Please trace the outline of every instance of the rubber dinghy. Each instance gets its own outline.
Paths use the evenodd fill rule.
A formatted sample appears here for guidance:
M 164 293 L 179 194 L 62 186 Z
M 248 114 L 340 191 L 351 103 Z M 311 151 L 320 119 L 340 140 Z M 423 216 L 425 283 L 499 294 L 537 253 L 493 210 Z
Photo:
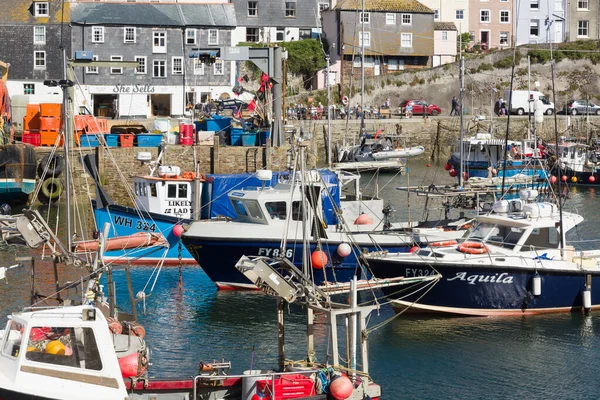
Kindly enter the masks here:
M 396 158 L 403 158 L 414 157 L 422 154 L 425 150 L 423 146 L 414 146 L 416 147 L 404 148 L 398 148 L 396 149 L 377 152 L 373 152 L 372 156 L 374 160 L 384 160 Z

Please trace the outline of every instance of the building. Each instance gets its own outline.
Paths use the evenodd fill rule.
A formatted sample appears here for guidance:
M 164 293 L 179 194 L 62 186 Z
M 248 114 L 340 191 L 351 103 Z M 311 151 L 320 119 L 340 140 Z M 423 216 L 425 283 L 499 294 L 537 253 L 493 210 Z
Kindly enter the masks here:
M 566 17 L 567 21 L 566 26 L 567 31 L 566 36 L 567 40 L 572 41 L 589 39 L 600 40 L 600 2 L 597 0 L 567 0 L 566 10 L 567 8 Z
M 329 0 L 231 0 L 235 5 L 236 17 L 238 25 L 234 32 L 233 43 L 247 42 L 266 43 L 288 41 L 310 38 L 316 38 L 321 32 L 321 11 L 329 9 Z
M 410 69 L 419 69 L 431 66 L 434 52 L 434 31 L 433 10 L 414 0 L 364 0 L 365 12 L 362 13 L 362 0 L 339 0 L 332 10 L 322 12 L 324 36 L 326 40 L 331 61 L 331 71 L 336 74 L 336 83 L 349 84 L 352 74 L 355 82 L 361 80 L 361 52 L 364 47 L 364 65 L 365 77 L 384 75 Z M 358 68 L 358 72 L 352 71 Z
M 453 22 L 434 22 L 434 53 L 432 61 L 432 66 L 434 67 L 445 64 L 455 62 L 457 54 L 457 29 Z
M 565 41 L 565 27 L 566 23 L 565 14 L 565 0 L 548 1 L 542 0 L 530 0 L 526 1 L 515 2 L 516 11 L 513 15 L 518 15 L 518 20 L 515 25 L 516 45 L 546 43 L 559 43 Z M 551 24 L 547 23 L 552 20 Z
M 63 55 L 60 48 L 64 48 L 67 55 L 71 55 L 69 15 L 70 3 L 64 2 L 64 13 L 60 2 L 54 1 L 8 0 L 0 0 L 0 31 L 0 37 L 3 44 L 0 59 L 10 64 L 7 87 L 11 96 L 27 94 L 34 94 L 39 95 L 55 93 L 61 94 L 60 89 L 44 86 L 44 80 L 53 79 L 63 79 Z
M 225 62 L 217 58 L 214 63 L 204 63 L 197 57 L 189 57 L 193 49 L 199 50 L 195 54 L 207 54 L 221 46 L 230 46 L 236 22 L 233 4 L 175 4 L 123 3 L 101 2 L 79 2 L 71 4 L 71 34 L 73 51 L 91 52 L 94 59 L 104 61 L 136 61 L 138 65 L 136 69 L 118 67 L 102 68 L 92 67 L 78 68 L 77 78 L 88 106 L 97 116 L 141 117 L 160 116 L 182 116 L 187 104 L 218 98 L 224 93 L 230 93 L 235 83 L 234 69 L 231 62 Z
M 469 32 L 469 0 L 419 0 L 419 2 L 428 7 L 434 11 L 434 22 L 453 22 L 458 32 L 463 33 Z
M 513 5 L 517 0 L 470 0 L 470 12 L 469 29 L 471 42 L 471 46 L 478 47 L 485 51 L 491 48 L 503 48 L 512 46 L 513 26 Z M 518 0 L 521 3 L 528 3 L 536 1 L 545 2 L 547 0 Z

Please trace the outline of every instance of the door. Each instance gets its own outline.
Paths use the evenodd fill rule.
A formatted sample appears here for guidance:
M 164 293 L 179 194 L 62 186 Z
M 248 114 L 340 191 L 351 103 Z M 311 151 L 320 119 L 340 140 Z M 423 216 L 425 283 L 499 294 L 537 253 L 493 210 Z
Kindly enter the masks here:
M 563 41 L 563 26 L 562 21 L 556 21 L 555 23 L 554 21 L 555 31 L 555 36 L 554 38 L 550 38 L 551 41 L 555 43 L 559 43 Z
M 489 31 L 480 31 L 480 41 L 482 48 L 482 50 L 486 51 L 489 47 Z
M 374 67 L 374 76 L 377 76 L 381 75 L 381 68 L 380 61 L 377 57 L 375 60 Z
M 423 102 L 419 100 L 420 101 L 413 101 L 412 104 L 413 110 L 412 110 L 414 115 L 421 114 L 423 113 Z

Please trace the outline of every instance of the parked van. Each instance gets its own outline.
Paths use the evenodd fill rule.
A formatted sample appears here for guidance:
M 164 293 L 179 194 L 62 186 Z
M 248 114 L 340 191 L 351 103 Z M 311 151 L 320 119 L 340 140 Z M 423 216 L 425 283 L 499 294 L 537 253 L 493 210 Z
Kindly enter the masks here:
M 550 102 L 544 94 L 538 91 L 516 90 L 512 92 L 512 101 L 509 112 L 519 115 L 524 115 L 529 113 L 531 107 L 531 113 L 533 114 L 534 108 L 535 100 L 540 100 L 543 108 L 543 113 L 547 115 L 552 115 L 555 111 L 554 103 Z M 507 104 L 507 106 L 510 99 L 510 91 L 505 91 L 504 95 L 504 99 Z M 531 106 L 530 105 L 530 99 L 531 101 Z

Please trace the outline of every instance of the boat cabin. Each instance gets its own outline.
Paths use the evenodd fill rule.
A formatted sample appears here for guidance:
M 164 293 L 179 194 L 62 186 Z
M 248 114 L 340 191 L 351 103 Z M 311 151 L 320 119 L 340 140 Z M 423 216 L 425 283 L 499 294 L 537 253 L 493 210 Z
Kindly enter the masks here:
M 562 168 L 574 172 L 583 172 L 588 162 L 588 157 L 596 154 L 590 151 L 590 146 L 580 143 L 569 141 L 564 141 L 559 143 L 558 148 L 559 155 L 558 156 L 559 160 L 563 163 Z
M 173 166 L 162 166 L 158 168 L 158 176 L 151 175 L 134 177 L 134 183 L 135 205 L 142 210 L 159 214 L 183 218 L 192 218 L 193 208 L 193 201 L 200 198 L 200 193 L 194 194 L 194 183 L 195 175 L 191 172 L 181 172 L 179 167 Z

